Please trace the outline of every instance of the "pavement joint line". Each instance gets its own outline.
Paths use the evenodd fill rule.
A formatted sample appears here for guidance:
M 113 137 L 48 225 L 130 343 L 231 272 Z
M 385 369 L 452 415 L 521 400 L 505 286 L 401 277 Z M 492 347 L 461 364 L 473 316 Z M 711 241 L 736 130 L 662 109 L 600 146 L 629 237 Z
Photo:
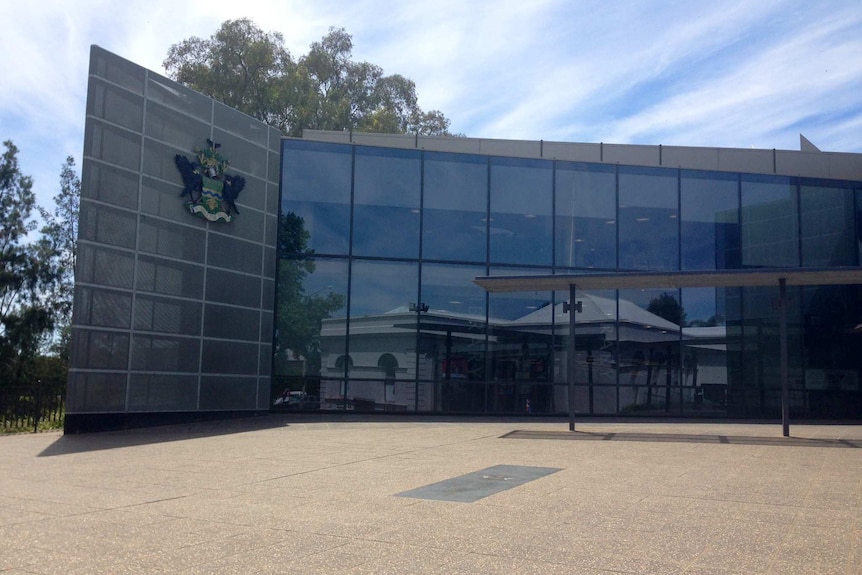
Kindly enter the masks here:
M 240 486 L 255 485 L 292 477 L 334 469 L 367 462 L 386 459 L 443 447 L 447 447 L 486 439 L 500 437 L 496 434 L 492 434 L 448 443 L 437 444 L 404 451 L 360 459 L 352 461 L 284 475 L 246 483 L 240 484 Z

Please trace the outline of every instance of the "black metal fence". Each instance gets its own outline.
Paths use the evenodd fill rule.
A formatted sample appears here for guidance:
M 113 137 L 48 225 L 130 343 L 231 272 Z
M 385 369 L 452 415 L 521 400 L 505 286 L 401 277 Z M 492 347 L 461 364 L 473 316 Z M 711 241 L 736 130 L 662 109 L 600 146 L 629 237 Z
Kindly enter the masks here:
M 40 429 L 62 427 L 65 410 L 65 385 L 60 385 L 52 382 L 48 383 L 39 381 L 35 385 L 23 387 L 13 387 L 0 384 L 0 433 L 10 433 L 28 431 L 36 432 Z

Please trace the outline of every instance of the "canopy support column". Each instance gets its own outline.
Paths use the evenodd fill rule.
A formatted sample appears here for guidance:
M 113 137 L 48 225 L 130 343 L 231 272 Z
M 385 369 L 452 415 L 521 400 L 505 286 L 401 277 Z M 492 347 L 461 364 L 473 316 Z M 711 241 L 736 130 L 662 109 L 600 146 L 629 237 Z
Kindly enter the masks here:
M 780 350 L 781 392 L 781 404 L 783 435 L 785 437 L 789 437 L 790 414 L 789 401 L 788 348 L 787 310 L 788 306 L 786 288 L 786 278 L 779 278 L 779 298 L 780 318 L 779 322 L 780 338 Z
M 569 319 L 569 339 L 567 349 L 567 373 L 568 395 L 569 425 L 569 431 L 575 431 L 575 385 L 576 353 L 575 337 L 576 309 L 576 287 L 575 283 L 570 283 L 569 288 L 569 303 L 568 307 Z

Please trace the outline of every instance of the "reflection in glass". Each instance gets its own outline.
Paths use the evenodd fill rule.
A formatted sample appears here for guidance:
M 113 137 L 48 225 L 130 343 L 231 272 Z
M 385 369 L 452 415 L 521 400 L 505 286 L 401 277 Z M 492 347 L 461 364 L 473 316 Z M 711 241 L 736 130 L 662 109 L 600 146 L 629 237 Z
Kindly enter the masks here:
M 423 244 L 423 259 L 486 262 L 486 252 L 488 169 L 488 159 L 482 157 L 428 152 L 425 157 L 424 170 Z
M 619 389 L 617 385 L 617 372 L 619 364 L 617 328 L 617 301 L 615 290 L 576 291 L 576 317 L 575 346 L 574 401 L 576 413 L 601 414 L 617 413 L 619 408 Z M 567 384 L 568 362 L 568 347 L 570 343 L 569 314 L 563 302 L 569 302 L 569 292 L 555 292 L 554 325 L 556 359 L 555 364 L 560 372 L 555 378 L 554 398 L 557 412 L 568 412 L 568 388 Z
M 555 239 L 555 248 L 556 265 L 570 268 L 575 267 L 616 269 L 616 180 L 615 167 L 591 164 L 557 163 L 555 211 L 556 220 Z
M 738 175 L 707 172 L 683 171 L 681 178 L 681 262 L 683 270 L 709 270 L 738 268 L 740 264 L 739 191 Z
M 327 387 L 321 383 L 321 374 L 326 372 L 326 365 L 333 362 L 334 358 L 345 353 L 345 342 L 343 328 L 346 302 L 348 269 L 346 260 L 298 258 L 281 258 L 278 268 L 279 279 L 276 297 L 276 323 L 274 336 L 273 393 L 282 399 L 278 405 L 289 407 L 293 399 L 302 398 L 303 408 L 318 407 L 322 389 Z M 331 327 L 342 326 L 340 331 Z
M 367 256 L 417 258 L 419 254 L 419 243 L 421 154 L 415 150 L 382 149 L 357 147 L 356 154 L 353 229 L 353 254 Z
M 551 413 L 554 409 L 552 370 L 553 360 L 553 330 L 554 306 L 552 292 L 546 291 L 531 292 L 489 294 L 489 385 L 486 396 L 486 410 L 510 413 Z M 499 268 L 492 271 L 492 275 L 524 275 L 549 272 L 548 270 Z
M 502 158 L 492 158 L 489 235 L 490 239 L 490 258 L 492 263 L 503 263 L 545 265 L 552 265 L 553 163 L 549 161 Z
M 799 233 L 796 189 L 789 178 L 745 176 L 741 180 L 741 213 L 742 267 L 793 267 L 799 265 Z
M 827 187 L 802 184 L 800 188 L 801 236 L 802 248 L 802 264 L 806 267 L 849 266 L 856 265 L 853 193 L 852 188 Z
M 371 261 L 355 261 L 352 266 L 349 325 L 346 330 L 349 337 L 348 352 L 351 363 L 344 393 L 344 403 L 337 406 L 358 411 L 378 411 L 432 410 L 433 400 L 430 388 L 424 388 L 418 394 L 416 383 L 417 357 L 416 353 L 417 325 L 424 308 L 418 300 L 418 265 L 414 263 Z M 346 322 L 333 320 L 324 326 L 326 336 L 344 338 Z M 328 360 L 324 367 L 325 374 L 333 380 L 345 377 L 333 358 L 332 364 Z M 392 360 L 397 364 L 392 378 Z M 388 353 L 393 359 L 381 360 Z M 327 390 L 327 396 L 337 395 Z
M 679 270 L 679 248 L 678 170 L 621 167 L 619 173 L 619 269 L 634 270 Z
M 485 410 L 487 387 L 485 379 L 486 336 L 485 291 L 472 282 L 474 277 L 485 274 L 485 267 L 471 266 L 425 264 L 422 268 L 422 301 L 428 305 L 429 311 L 422 313 L 420 319 L 420 376 L 428 380 L 428 385 L 433 387 L 433 403 L 435 411 L 453 412 L 464 411 L 478 412 Z
M 630 366 L 628 381 L 624 382 L 621 374 L 620 412 L 634 411 L 643 413 L 680 411 L 685 403 L 691 403 L 693 399 L 692 393 L 681 394 L 679 388 L 681 380 L 680 367 L 680 348 L 681 326 L 685 321 L 687 313 L 681 304 L 678 290 L 619 290 L 619 345 L 621 364 Z
M 352 148 L 348 146 L 289 140 L 283 140 L 282 193 L 281 214 L 292 212 L 304 219 L 305 229 L 309 232 L 308 247 L 318 254 L 348 254 L 350 224 L 350 205 Z

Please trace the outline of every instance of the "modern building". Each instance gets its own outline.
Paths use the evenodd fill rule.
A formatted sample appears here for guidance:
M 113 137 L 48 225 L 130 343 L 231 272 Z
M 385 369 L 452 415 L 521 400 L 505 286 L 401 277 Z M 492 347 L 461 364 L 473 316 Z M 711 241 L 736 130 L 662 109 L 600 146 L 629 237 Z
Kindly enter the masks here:
M 486 414 L 567 414 L 572 396 L 575 413 L 774 418 L 780 414 L 778 287 L 705 287 L 674 289 L 611 289 L 579 293 L 573 306 L 568 291 L 487 292 L 474 281 L 477 277 L 647 271 L 677 272 L 781 268 L 823 270 L 859 268 L 862 246 L 862 154 L 822 153 L 805 141 L 802 151 L 589 144 L 309 131 L 297 140 L 94 46 L 92 54 L 82 181 L 81 225 L 67 421 L 69 431 L 283 409 Z M 789 288 L 788 337 L 791 410 L 796 417 L 862 419 L 862 288 L 850 284 Z M 178 154 L 225 184 L 193 181 L 177 167 Z M 569 309 L 577 315 L 574 361 L 569 363 Z

